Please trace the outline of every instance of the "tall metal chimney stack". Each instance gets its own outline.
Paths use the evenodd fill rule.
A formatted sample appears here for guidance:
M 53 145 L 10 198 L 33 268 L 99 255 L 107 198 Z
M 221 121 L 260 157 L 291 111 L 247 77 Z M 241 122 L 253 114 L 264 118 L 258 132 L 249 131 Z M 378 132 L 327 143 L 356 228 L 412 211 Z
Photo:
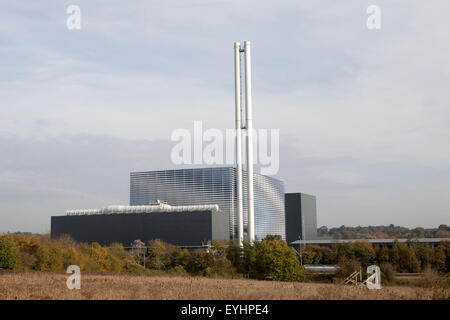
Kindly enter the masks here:
M 247 133 L 246 153 L 247 157 L 247 164 L 248 220 L 248 239 L 251 244 L 255 239 L 254 201 L 253 163 L 252 111 L 251 76 L 250 41 L 245 41 L 243 50 L 239 42 L 235 42 L 234 46 L 235 68 L 235 93 L 236 115 L 236 152 L 237 174 L 238 211 L 238 241 L 240 246 L 242 246 L 243 236 L 243 194 L 242 187 L 243 183 L 242 168 L 242 129 L 246 129 Z M 242 125 L 241 90 L 241 68 L 240 63 L 242 51 L 245 56 L 245 103 L 246 115 L 245 128 Z
M 252 114 L 252 105 L 251 82 L 251 70 L 250 47 L 250 41 L 244 41 L 245 65 L 245 85 L 246 95 L 245 93 L 246 101 L 246 119 L 247 141 L 247 179 L 248 185 L 247 189 L 248 193 L 248 228 L 249 242 L 252 243 L 255 239 L 255 232 L 254 209 L 254 199 L 253 166 L 253 159 Z
M 241 77 L 240 54 L 241 50 L 240 47 L 240 43 L 236 42 L 234 44 L 235 77 L 235 103 L 236 109 L 235 113 L 236 123 L 236 154 L 237 176 L 237 187 L 238 209 L 238 230 L 237 234 L 239 246 L 243 246 L 244 235 L 243 218 L 243 189 L 242 162 L 242 120 L 241 97 Z

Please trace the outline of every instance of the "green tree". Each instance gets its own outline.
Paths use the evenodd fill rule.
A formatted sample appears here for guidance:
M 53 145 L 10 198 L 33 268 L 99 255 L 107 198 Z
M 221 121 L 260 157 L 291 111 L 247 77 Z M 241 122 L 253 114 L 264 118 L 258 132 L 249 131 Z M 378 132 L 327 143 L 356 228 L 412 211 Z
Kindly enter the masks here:
M 76 265 L 78 266 L 83 270 L 85 266 L 85 265 L 89 258 L 86 254 L 77 249 L 77 245 L 73 247 L 67 248 L 63 253 L 63 267 L 65 270 L 68 266 L 72 265 Z
M 236 270 L 241 273 L 245 273 L 242 263 L 243 263 L 243 252 L 238 243 L 236 239 L 235 239 L 228 241 L 228 245 L 226 249 L 226 257 L 231 263 Z
M 4 236 L 0 236 L 0 268 L 9 269 L 13 269 L 18 266 L 18 262 L 17 255 L 19 250 L 12 236 L 6 235 L 2 235 Z
M 63 253 L 64 251 L 62 247 L 59 243 L 47 239 L 43 241 L 42 240 L 36 252 L 36 257 L 37 259 L 33 269 L 40 270 L 50 270 L 55 271 L 64 269 Z
M 323 254 L 320 246 L 312 245 L 308 245 L 302 252 L 302 260 L 303 264 L 320 264 L 322 260 L 323 256 Z
M 113 257 L 111 268 L 117 270 L 120 266 L 120 271 L 133 273 L 137 273 L 145 270 L 143 266 L 139 265 L 133 253 L 127 252 L 121 243 L 113 243 L 108 249 L 110 255 L 118 259 L 115 261 Z M 117 266 L 117 260 L 120 263 Z
M 418 227 L 414 229 L 413 228 L 412 233 L 413 237 L 418 238 L 423 238 L 425 236 L 425 232 L 424 228 Z
M 395 242 L 393 249 L 396 249 L 398 253 L 398 270 L 401 272 L 411 272 L 413 273 L 420 272 L 420 263 L 416 256 L 414 251 L 412 247 L 406 243 Z
M 416 256 L 420 263 L 421 269 L 422 270 L 426 270 L 431 269 L 431 268 L 433 261 L 433 251 L 431 247 L 428 244 L 416 242 L 413 242 L 410 244 L 414 251 Z
M 180 247 L 175 247 L 175 248 L 171 253 L 171 263 L 170 267 L 173 268 L 180 266 L 184 268 L 190 263 L 192 257 L 188 250 L 184 248 L 184 249 L 178 248 Z
M 19 268 L 24 269 L 32 269 L 35 265 L 37 260 L 36 255 L 37 250 L 39 247 L 39 239 L 35 236 L 15 236 L 15 242 L 19 248 L 18 257 Z
M 446 257 L 445 260 L 445 272 L 450 272 L 450 241 L 444 241 L 440 243 L 444 248 L 444 252 Z
M 327 264 L 336 264 L 337 262 L 336 256 L 336 252 L 331 249 L 333 248 L 325 247 L 321 247 L 322 259 L 322 263 Z
M 386 284 L 394 284 L 396 279 L 395 276 L 395 271 L 393 267 L 390 263 L 383 263 L 380 265 L 381 273 L 382 273 L 381 278 L 383 283 Z
M 214 258 L 226 258 L 227 252 L 226 248 L 224 244 L 224 243 L 214 240 L 213 240 L 211 244 L 210 251 Z
M 169 244 L 164 242 L 159 239 L 150 240 L 149 244 L 148 255 L 146 263 L 146 267 L 148 268 L 162 270 L 169 269 L 171 265 L 171 257 L 170 252 L 172 249 Z
M 382 264 L 387 263 L 390 261 L 389 254 L 389 250 L 387 246 L 379 246 L 377 252 L 377 259 L 378 263 Z
M 445 250 L 443 245 L 440 245 L 436 247 L 434 251 L 434 263 L 437 271 L 441 272 L 445 271 L 446 267 L 446 257 Z
M 252 272 L 252 267 L 254 264 L 256 257 L 256 251 L 260 244 L 260 242 L 255 240 L 252 244 L 248 242 L 243 242 L 242 252 L 241 267 L 242 265 L 240 272 L 250 277 Z
M 210 277 L 212 276 L 231 277 L 235 277 L 236 273 L 236 269 L 233 265 L 231 261 L 227 259 L 227 250 L 223 242 L 213 241 L 211 247 L 209 251 L 213 258 L 213 264 L 205 269 L 205 275 Z
M 364 266 L 366 266 L 374 262 L 376 256 L 375 252 L 371 243 L 370 243 L 366 240 L 358 240 L 351 244 L 351 258 L 356 259 Z
M 399 261 L 400 263 L 399 249 L 398 244 L 399 244 L 398 240 L 395 240 L 392 248 L 389 252 L 389 260 L 394 268 L 398 271 L 400 271 L 400 270 Z
M 195 251 L 192 253 L 190 262 L 188 266 L 187 267 L 188 272 L 201 275 L 205 275 L 205 272 L 207 268 L 209 268 L 213 267 L 214 263 L 214 259 L 213 255 L 208 252 L 204 250 L 200 249 L 200 250 Z
M 225 258 L 221 258 L 219 259 L 215 259 L 212 265 L 213 266 L 206 267 L 204 273 L 205 276 L 210 277 L 221 277 L 234 278 L 237 274 L 234 267 L 232 265 L 230 261 Z
M 351 260 L 353 255 L 352 252 L 351 246 L 353 246 L 349 243 L 339 243 L 341 244 L 337 244 L 333 245 L 333 249 L 335 250 L 336 254 L 336 263 L 340 264 L 345 262 Z
M 88 250 L 89 258 L 85 266 L 85 270 L 88 271 L 111 272 L 120 272 L 122 267 L 119 258 L 111 254 L 108 249 L 101 246 L 96 241 L 88 246 Z
M 255 246 L 255 250 L 254 258 L 251 265 L 251 276 L 258 279 L 265 279 L 269 278 L 274 280 L 287 281 L 301 281 L 304 277 L 304 270 L 300 265 L 294 250 L 287 245 L 285 241 L 269 240 L 270 241 L 265 240 Z
M 271 240 L 282 241 L 282 239 L 281 235 L 266 235 L 266 238 L 265 236 L 264 240 L 271 241 Z
M 178 247 L 164 242 L 158 239 L 156 239 L 149 242 L 149 247 L 147 261 L 147 267 L 152 269 L 167 270 L 180 266 L 184 268 L 190 263 L 191 257 L 189 253 L 186 249 L 182 249 Z

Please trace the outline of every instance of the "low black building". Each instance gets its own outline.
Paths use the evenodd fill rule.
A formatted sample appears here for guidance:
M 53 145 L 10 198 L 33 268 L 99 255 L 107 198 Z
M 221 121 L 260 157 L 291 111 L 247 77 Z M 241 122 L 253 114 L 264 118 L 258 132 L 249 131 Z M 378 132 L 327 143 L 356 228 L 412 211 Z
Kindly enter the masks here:
M 201 211 L 170 212 L 129 213 L 95 214 L 56 216 L 51 216 L 51 235 L 53 239 L 63 235 L 68 235 L 78 242 L 97 242 L 102 245 L 108 245 L 117 242 L 129 247 L 133 241 L 138 239 L 147 244 L 149 240 L 158 239 L 174 245 L 186 247 L 193 246 L 201 246 L 212 240 L 229 240 L 229 232 L 228 216 L 222 212 L 211 210 L 203 210 Z

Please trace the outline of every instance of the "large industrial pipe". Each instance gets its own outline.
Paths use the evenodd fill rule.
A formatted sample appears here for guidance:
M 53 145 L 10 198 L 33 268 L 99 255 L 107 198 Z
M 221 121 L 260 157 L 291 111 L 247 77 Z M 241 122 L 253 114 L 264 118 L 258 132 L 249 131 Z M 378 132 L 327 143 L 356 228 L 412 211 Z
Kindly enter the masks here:
M 252 243 L 255 239 L 255 229 L 254 210 L 253 165 L 253 148 L 252 125 L 252 106 L 251 83 L 251 71 L 250 48 L 250 41 L 244 41 L 245 63 L 245 87 L 246 95 L 245 93 L 246 103 L 246 119 L 247 141 L 247 181 L 248 185 L 247 189 L 248 193 L 248 230 L 249 242 Z
M 234 44 L 235 75 L 235 103 L 236 109 L 235 113 L 236 123 L 236 154 L 237 176 L 237 187 L 238 209 L 238 227 L 237 234 L 239 246 L 243 246 L 244 230 L 243 223 L 243 205 L 242 164 L 242 125 L 241 112 L 242 114 L 241 105 L 241 86 L 240 47 L 240 43 L 236 42 Z

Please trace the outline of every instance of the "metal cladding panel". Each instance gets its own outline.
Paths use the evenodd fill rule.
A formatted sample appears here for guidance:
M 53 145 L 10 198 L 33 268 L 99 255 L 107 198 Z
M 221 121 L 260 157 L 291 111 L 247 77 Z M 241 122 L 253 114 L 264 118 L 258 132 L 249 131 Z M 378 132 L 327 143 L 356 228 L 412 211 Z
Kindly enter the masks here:
M 231 167 L 221 167 L 219 168 L 207 168 L 185 169 L 139 172 L 134 172 L 130 174 L 130 205 L 147 205 L 157 200 L 166 201 L 171 205 L 189 205 L 218 204 L 221 211 L 229 217 L 229 225 L 230 231 L 234 231 L 235 193 L 235 173 Z
M 229 237 L 237 237 L 237 223 L 238 219 L 237 198 L 236 167 L 210 167 L 208 168 L 183 169 L 141 172 L 131 172 L 130 177 L 130 205 L 146 205 L 157 200 L 166 201 L 171 205 L 218 204 L 221 211 L 228 215 Z M 254 173 L 255 224 L 255 234 L 257 238 L 261 239 L 268 235 L 281 235 L 285 239 L 284 187 L 283 182 L 274 178 Z M 244 184 L 244 229 L 247 230 L 248 218 L 246 170 L 243 174 Z
M 285 208 L 284 187 L 284 183 L 281 181 L 272 177 L 254 173 L 254 195 L 255 217 L 255 235 L 257 239 L 263 239 L 268 235 L 280 235 L 283 240 L 286 240 L 285 223 Z M 247 205 L 244 205 L 244 227 L 248 222 L 248 210 Z M 245 187 L 246 186 L 247 172 L 243 172 Z M 244 197 L 244 201 L 247 201 L 246 187 L 245 188 Z
M 288 243 L 301 239 L 302 240 L 311 240 L 317 238 L 316 206 L 316 197 L 314 196 L 301 193 L 287 193 L 285 196 L 286 228 L 286 239 Z
M 130 246 L 133 241 L 138 239 L 146 243 L 153 239 L 160 239 L 171 244 L 181 246 L 200 246 L 208 241 L 212 241 L 212 217 L 213 213 L 210 211 L 199 211 L 197 212 L 130 214 L 90 215 L 74 216 L 57 216 L 51 217 L 51 237 L 55 238 L 61 235 L 66 234 L 70 235 L 75 241 L 92 243 L 97 242 L 102 245 L 109 245 L 115 242 L 121 243 L 125 246 Z
M 302 213 L 303 217 L 304 228 L 305 236 L 303 240 L 312 240 L 317 238 L 317 221 L 316 200 L 316 196 L 309 195 L 302 193 L 301 196 Z
M 226 214 L 222 212 L 213 212 L 212 217 L 212 239 L 221 241 L 224 240 L 228 240 L 230 239 L 229 228 L 229 216 Z
M 288 244 L 292 242 L 297 240 L 302 239 L 301 202 L 301 193 L 285 193 L 285 203 L 286 225 L 286 240 Z

